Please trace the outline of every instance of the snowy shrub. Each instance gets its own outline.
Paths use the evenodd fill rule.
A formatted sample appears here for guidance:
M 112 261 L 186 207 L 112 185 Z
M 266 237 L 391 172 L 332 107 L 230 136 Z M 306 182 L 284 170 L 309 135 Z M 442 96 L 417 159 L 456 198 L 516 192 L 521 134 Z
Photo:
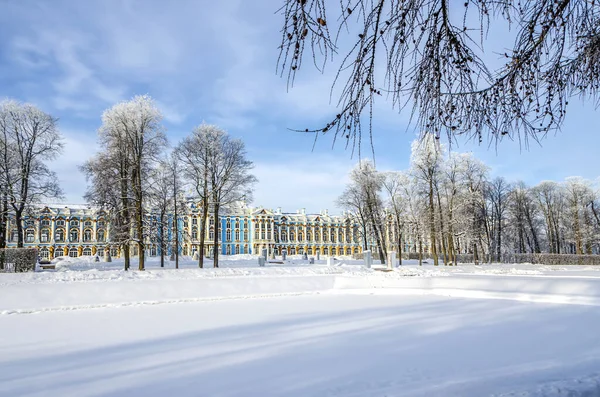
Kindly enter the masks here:
M 557 254 L 540 253 L 536 254 L 510 254 L 504 255 L 502 259 L 504 263 L 527 263 L 549 265 L 573 265 L 596 266 L 600 265 L 600 255 L 587 255 L 565 254 Z
M 20 272 L 35 271 L 35 268 L 37 260 L 37 250 L 33 248 L 8 248 L 4 249 L 0 249 L 0 270 L 8 272 Z

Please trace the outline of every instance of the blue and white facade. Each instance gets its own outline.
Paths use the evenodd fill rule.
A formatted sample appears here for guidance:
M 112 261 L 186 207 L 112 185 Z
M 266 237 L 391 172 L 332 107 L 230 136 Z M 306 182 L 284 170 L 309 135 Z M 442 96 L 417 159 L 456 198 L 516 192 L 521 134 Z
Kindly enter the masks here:
M 331 256 L 351 255 L 362 252 L 357 224 L 351 215 L 332 216 L 326 211 L 316 214 L 307 214 L 303 209 L 292 213 L 258 207 L 249 207 L 242 202 L 230 207 L 219 216 L 218 247 L 220 255 L 257 254 L 266 248 L 270 254 L 280 255 L 285 249 L 289 255 L 300 254 Z M 41 257 L 50 259 L 60 256 L 106 256 L 119 257 L 123 254 L 119 246 L 110 240 L 109 214 L 100 209 L 84 205 L 60 206 L 40 206 L 24 219 L 24 246 L 37 248 Z M 173 227 L 173 214 L 166 214 L 163 227 L 158 226 L 158 216 L 154 213 L 148 214 L 148 235 L 146 239 L 146 254 L 150 256 L 160 255 L 161 233 L 164 237 L 165 255 L 170 255 L 174 246 L 174 230 L 178 232 L 180 255 L 191 256 L 199 250 L 201 226 L 201 208 L 199 204 L 190 200 L 184 214 L 178 215 L 177 228 Z M 210 213 L 205 226 L 205 256 L 210 257 L 214 254 L 215 218 Z M 7 246 L 17 246 L 14 218 L 9 221 Z M 133 244 L 131 254 L 137 256 L 137 245 Z

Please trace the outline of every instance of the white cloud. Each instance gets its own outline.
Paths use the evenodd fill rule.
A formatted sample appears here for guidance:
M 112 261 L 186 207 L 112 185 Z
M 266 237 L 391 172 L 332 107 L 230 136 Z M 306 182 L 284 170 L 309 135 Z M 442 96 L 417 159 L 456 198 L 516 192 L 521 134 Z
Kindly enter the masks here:
M 334 203 L 348 182 L 348 174 L 354 163 L 332 156 L 317 155 L 308 153 L 304 156 L 296 156 L 285 161 L 268 162 L 256 161 L 253 173 L 259 179 L 254 196 L 254 205 L 261 205 L 268 208 L 282 207 L 284 211 L 293 212 L 301 208 L 306 208 L 307 212 L 318 212 L 325 209 L 329 209 L 331 213 L 341 212 Z

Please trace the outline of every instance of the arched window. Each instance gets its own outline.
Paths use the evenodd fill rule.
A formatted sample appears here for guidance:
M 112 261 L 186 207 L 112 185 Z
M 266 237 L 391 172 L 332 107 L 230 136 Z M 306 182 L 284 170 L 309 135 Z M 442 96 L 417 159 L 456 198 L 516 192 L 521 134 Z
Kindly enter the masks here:
M 40 242 L 44 243 L 49 242 L 50 236 L 50 229 L 46 228 L 43 228 L 40 232 Z
M 192 217 L 192 225 L 197 225 L 197 219 L 196 217 Z
M 330 235 L 331 242 L 335 242 L 336 241 L 335 236 L 335 231 L 336 230 L 332 229 L 331 228 Z
M 321 233 L 317 231 L 316 233 L 315 231 L 315 241 L 318 242 L 319 242 L 321 238 L 320 234 Z
M 264 241 L 265 237 L 265 232 L 264 229 L 261 233 L 261 239 L 263 239 Z
M 235 247 L 235 254 L 240 254 L 240 247 L 241 246 L 237 245 Z
M 97 223 L 97 227 L 100 228 L 105 226 L 105 221 L 103 220 L 98 220 Z
M 325 255 L 329 255 L 329 253 L 328 248 L 324 248 L 323 250 L 323 254 Z
M 198 236 L 198 232 L 196 227 L 193 227 L 192 230 L 192 240 L 197 240 Z
M 298 235 L 298 240 L 299 242 L 303 242 L 303 237 L 304 237 L 302 232 L 299 232 Z
M 236 230 L 235 231 L 235 239 L 236 241 L 240 241 L 240 230 L 238 229 Z
M 84 222 L 84 226 L 87 227 L 92 227 L 92 222 L 91 220 L 87 220 Z
M 295 241 L 295 233 L 292 231 L 290 231 L 290 241 Z
M 226 245 L 226 255 L 231 255 L 231 245 Z
M 323 233 L 323 240 L 324 242 L 328 242 L 328 235 L 326 230 L 324 228 Z
M 76 219 L 74 219 L 70 221 L 70 226 L 73 227 L 78 227 L 79 225 L 79 221 Z
M 41 220 L 41 226 L 50 226 L 50 219 L 46 218 Z
M 226 222 L 226 228 L 231 229 L 231 223 L 230 219 L 227 219 Z
M 283 242 L 287 242 L 287 234 L 286 232 L 282 232 L 281 235 L 281 241 Z
M 244 220 L 243 226 L 244 224 L 244 229 L 248 229 L 249 228 L 248 224 L 248 220 Z
M 259 231 L 257 228 L 255 231 L 255 239 L 258 240 L 259 238 Z
M 349 256 L 351 255 L 351 250 L 352 249 L 348 248 L 346 250 L 346 255 Z
M 359 251 L 359 249 L 357 248 L 354 249 L 354 254 L 357 255 L 358 255 Z
M 64 254 L 63 248 L 61 247 L 56 247 L 55 250 L 54 255 L 55 259 L 57 257 L 62 257 Z
M 69 257 L 79 257 L 77 248 L 71 248 L 69 251 Z
M 213 227 L 211 227 L 209 231 L 209 240 L 211 241 L 215 240 L 214 239 L 215 232 Z
M 97 241 L 100 242 L 104 242 L 105 240 L 105 231 L 103 229 L 99 229 L 97 232 Z
M 226 231 L 226 241 L 231 241 L 231 231 L 232 230 L 228 229 Z
M 63 219 L 57 219 L 56 222 L 56 226 L 58 227 L 65 226 L 65 220 Z
M 58 242 L 64 242 L 65 238 L 65 233 L 64 229 L 57 229 L 55 232 L 55 241 Z
M 212 217 L 210 217 L 209 221 L 209 225 L 212 226 L 214 225 L 214 218 Z
M 77 242 L 79 239 L 79 234 L 78 230 L 70 230 L 69 234 L 69 238 L 70 242 Z
M 84 257 L 85 256 L 90 256 L 92 255 L 92 251 L 91 248 L 87 247 L 85 248 L 84 248 L 82 253 Z
M 312 255 L 312 248 L 308 248 L 307 253 L 308 255 Z
M 40 249 L 39 254 L 41 258 L 43 258 L 48 259 L 50 255 L 48 248 L 44 247 Z
M 334 246 L 331 250 L 331 255 L 334 256 L 337 254 L 337 251 L 335 247 Z
M 34 242 L 35 236 L 35 230 L 33 229 L 27 229 L 25 234 L 27 243 L 31 243 Z
M 83 235 L 83 240 L 84 242 L 88 242 L 92 241 L 92 237 L 93 231 L 90 229 L 85 229 Z

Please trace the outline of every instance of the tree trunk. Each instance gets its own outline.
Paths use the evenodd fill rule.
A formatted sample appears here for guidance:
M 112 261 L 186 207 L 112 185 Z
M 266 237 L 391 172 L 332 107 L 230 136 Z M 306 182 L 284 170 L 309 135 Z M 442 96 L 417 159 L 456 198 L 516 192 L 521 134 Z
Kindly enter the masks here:
M 160 217 L 160 249 L 161 253 L 160 260 L 160 265 L 162 269 L 164 267 L 165 249 L 165 240 L 164 236 L 165 228 L 164 224 L 165 212 L 164 210 L 161 210 Z
M 434 262 L 434 267 L 439 265 L 436 245 L 435 216 L 434 210 L 433 189 L 433 183 L 432 178 L 430 178 L 429 185 L 429 207 L 430 239 L 430 246 Z
M 423 253 L 422 244 L 422 240 L 419 236 L 418 240 L 419 250 L 419 266 L 422 266 L 422 251 Z
M 8 229 L 7 225 L 8 223 L 8 199 L 5 191 L 2 198 L 2 203 L 0 219 L 0 249 L 6 248 L 7 235 Z
M 214 256 L 213 254 L 214 267 L 218 269 L 219 248 L 219 244 L 218 244 L 220 228 L 219 213 L 219 205 L 215 199 L 214 207 L 215 229 L 215 231 L 213 243 L 213 247 Z
M 445 232 L 443 212 L 441 202 L 440 194 L 436 183 L 436 191 L 438 206 L 440 217 L 440 229 L 442 246 L 442 250 L 444 261 L 444 263 L 446 266 L 450 264 L 451 266 L 451 263 L 449 263 L 448 254 L 446 244 L 444 236 L 445 236 Z
M 15 209 L 15 223 L 17 227 L 17 247 L 20 248 L 24 247 L 23 230 L 23 218 L 22 220 L 23 208 L 21 207 Z
M 203 268 L 204 253 L 205 249 L 206 229 L 206 224 L 208 217 L 208 209 L 209 211 L 208 203 L 207 192 L 205 188 L 205 198 L 202 203 L 202 213 L 200 221 L 201 223 L 200 231 L 199 250 L 199 255 L 198 264 L 199 268 Z

